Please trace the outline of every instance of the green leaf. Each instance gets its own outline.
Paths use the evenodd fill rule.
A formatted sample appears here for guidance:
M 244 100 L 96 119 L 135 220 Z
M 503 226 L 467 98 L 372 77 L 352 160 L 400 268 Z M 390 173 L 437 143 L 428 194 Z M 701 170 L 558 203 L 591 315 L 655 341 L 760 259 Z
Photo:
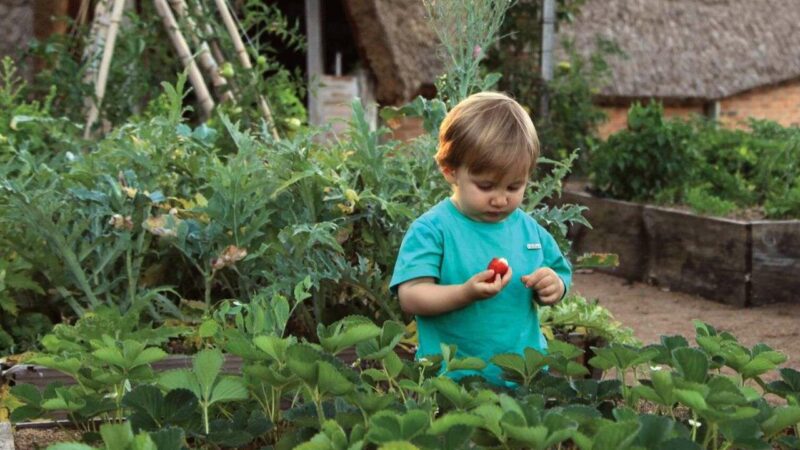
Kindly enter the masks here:
M 406 441 L 392 441 L 384 444 L 379 447 L 378 446 L 378 450 L 419 450 L 419 448 L 410 442 Z
M 156 445 L 148 434 L 139 434 L 133 437 L 133 441 L 128 449 L 132 450 L 159 450 Z
M 158 450 L 181 450 L 183 447 L 183 442 L 186 434 L 182 428 L 170 427 L 150 432 L 149 435 Z
M 708 407 L 704 398 L 701 393 L 691 390 L 679 389 L 675 389 L 673 392 L 678 400 L 682 403 L 688 406 L 695 411 L 700 412 L 705 411 Z
M 471 397 L 469 393 L 462 386 L 458 385 L 455 381 L 448 377 L 441 376 L 436 378 L 431 378 L 431 383 L 435 389 L 451 402 L 458 408 L 465 409 Z
M 12 411 L 9 417 L 12 422 L 16 423 L 38 418 L 44 415 L 44 411 L 41 407 L 32 405 L 24 405 L 16 408 Z
M 660 403 L 665 406 L 672 406 L 676 401 L 673 391 L 674 390 L 674 386 L 672 378 L 672 373 L 665 370 L 659 371 L 651 372 L 651 380 L 653 384 L 653 388 L 660 398 L 661 399 Z
M 330 363 L 323 361 L 317 361 L 318 369 L 318 375 L 315 383 L 321 391 L 335 395 L 344 395 L 352 391 L 354 387 L 354 385 Z
M 464 358 L 460 358 L 454 359 L 449 362 L 447 366 L 447 371 L 466 370 L 483 370 L 486 366 L 486 362 L 479 358 L 473 357 L 468 357 Z
M 345 349 L 372 338 L 378 337 L 381 333 L 381 329 L 371 321 L 366 318 L 358 316 L 349 316 L 327 327 L 321 324 L 318 327 L 318 336 L 320 341 L 320 345 L 327 351 L 335 355 Z
M 491 358 L 491 362 L 498 366 L 518 373 L 521 375 L 525 375 L 525 361 L 521 355 L 514 353 L 504 353 L 502 354 L 498 354 Z
M 30 384 L 18 384 L 10 388 L 10 393 L 14 396 L 28 404 L 34 406 L 39 406 L 42 400 L 42 396 L 40 392 L 34 385 Z
M 211 396 L 211 390 L 216 379 L 220 373 L 224 362 L 223 354 L 218 349 L 207 349 L 199 352 L 193 357 L 193 372 L 200 387 L 202 393 L 199 397 L 202 399 L 209 399 Z
M 126 367 L 125 360 L 122 355 L 119 349 L 115 347 L 106 347 L 94 351 L 92 354 L 94 357 L 105 363 L 113 365 L 119 367 Z
M 143 415 L 152 426 L 157 426 L 160 422 L 164 406 L 164 399 L 160 390 L 154 386 L 148 385 L 140 385 L 125 395 L 122 401 L 123 405 Z M 141 426 L 141 421 L 136 425 Z
M 319 359 L 319 355 L 312 347 L 307 344 L 293 344 L 286 351 L 287 360 L 286 361 L 287 366 L 292 372 L 305 381 L 311 383 L 316 381 L 317 371 L 315 362 Z
M 176 370 L 170 370 L 159 375 L 158 380 L 158 384 L 165 388 L 168 391 L 183 388 L 187 389 L 193 393 L 198 399 L 203 398 L 203 393 L 195 375 L 186 369 L 178 369 Z
M 635 444 L 645 448 L 654 448 L 659 444 L 675 436 L 675 428 L 676 422 L 669 417 L 659 416 L 649 414 L 645 414 L 638 417 L 641 427 L 636 437 Z
M 148 365 L 166 358 L 167 353 L 160 349 L 155 347 L 151 347 L 145 349 L 137 355 L 131 364 L 130 368 L 137 367 L 143 365 Z
M 269 355 L 274 361 L 284 362 L 286 358 L 286 350 L 292 342 L 290 339 L 286 339 L 276 336 L 259 336 L 253 339 L 253 342 L 257 348 Z
M 628 448 L 635 440 L 641 424 L 637 421 L 626 421 L 606 425 L 601 428 L 594 437 L 594 443 L 591 450 L 622 450 Z
M 107 448 L 112 449 L 126 449 L 133 442 L 133 434 L 130 423 L 126 422 L 121 424 L 105 424 L 100 427 L 100 433 Z
M 97 450 L 93 447 L 85 444 L 77 443 L 57 443 L 47 447 L 47 450 Z
M 239 400 L 246 400 L 248 397 L 248 393 L 246 385 L 240 377 L 226 376 L 219 379 L 217 383 L 214 386 L 209 399 L 209 404 L 220 402 Z
M 452 428 L 458 426 L 464 426 L 474 428 L 481 426 L 483 423 L 483 419 L 471 413 L 454 411 L 456 412 L 450 412 L 438 418 L 431 423 L 429 431 L 435 435 L 440 435 L 448 432 Z
M 703 351 L 692 348 L 683 347 L 672 350 L 672 354 L 676 369 L 688 381 L 698 383 L 704 383 L 708 376 L 709 364 L 708 357 Z
M 472 412 L 484 419 L 483 427 L 495 435 L 498 439 L 502 439 L 505 435 L 500 425 L 500 420 L 502 419 L 504 412 L 499 406 L 492 404 L 483 404 L 474 409 Z
M 503 426 L 508 436 L 515 440 L 525 444 L 531 448 L 536 449 L 544 448 L 548 433 L 547 427 L 540 425 L 532 427 L 518 426 L 504 423 Z
M 212 337 L 218 332 L 220 328 L 218 323 L 214 319 L 210 319 L 203 322 L 198 329 L 198 333 L 199 337 L 203 338 L 207 338 Z
M 800 421 L 800 406 L 779 406 L 773 409 L 771 416 L 760 425 L 766 436 L 771 437 L 792 426 L 796 426 Z

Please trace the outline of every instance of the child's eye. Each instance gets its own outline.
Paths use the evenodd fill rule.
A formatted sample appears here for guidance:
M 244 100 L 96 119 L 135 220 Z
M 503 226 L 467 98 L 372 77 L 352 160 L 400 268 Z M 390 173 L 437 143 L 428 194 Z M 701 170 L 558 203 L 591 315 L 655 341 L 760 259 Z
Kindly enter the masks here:
M 483 191 L 491 190 L 493 187 L 493 185 L 489 184 L 479 184 L 477 185 L 480 190 L 485 190 Z

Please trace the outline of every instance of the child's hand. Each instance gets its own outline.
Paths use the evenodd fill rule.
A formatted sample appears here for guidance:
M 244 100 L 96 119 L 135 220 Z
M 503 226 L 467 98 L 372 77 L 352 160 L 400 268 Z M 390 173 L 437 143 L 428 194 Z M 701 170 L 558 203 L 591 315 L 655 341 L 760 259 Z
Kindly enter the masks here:
M 531 274 L 522 276 L 521 281 L 529 288 L 533 288 L 536 292 L 541 303 L 549 305 L 558 302 L 563 296 L 565 289 L 563 282 L 559 276 L 551 269 L 546 266 L 535 271 Z
M 509 266 L 507 273 L 501 277 L 500 275 L 496 275 L 492 278 L 494 273 L 491 269 L 480 272 L 469 279 L 463 285 L 467 292 L 467 296 L 473 300 L 483 300 L 494 296 L 500 292 L 509 282 L 512 278 L 512 270 Z

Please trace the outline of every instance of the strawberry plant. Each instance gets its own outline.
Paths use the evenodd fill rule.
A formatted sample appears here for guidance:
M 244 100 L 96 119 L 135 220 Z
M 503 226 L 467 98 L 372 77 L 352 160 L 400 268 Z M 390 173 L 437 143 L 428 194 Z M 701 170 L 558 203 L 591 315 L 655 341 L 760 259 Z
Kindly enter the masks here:
M 400 442 L 420 448 L 468 448 L 472 447 L 549 448 L 568 445 L 583 449 L 604 448 L 794 448 L 800 413 L 797 403 L 797 371 L 782 368 L 780 381 L 761 384 L 746 363 L 729 365 L 732 375 L 717 370 L 724 362 L 737 360 L 740 350 L 722 353 L 709 337 L 720 336 L 707 324 L 697 323 L 697 348 L 680 336 L 664 336 L 660 344 L 643 347 L 615 344 L 596 350 L 590 365 L 617 372 L 617 379 L 583 379 L 586 369 L 576 361 L 583 351 L 567 343 L 551 341 L 548 355 L 527 348 L 523 354 L 499 355 L 492 360 L 515 385 L 507 389 L 489 385 L 473 377 L 455 381 L 447 376 L 448 370 L 481 369 L 485 361 L 455 358 L 456 348 L 444 345 L 439 360 L 402 361 L 394 351 L 403 329 L 400 323 L 386 322 L 381 328 L 362 317 L 349 317 L 318 329 L 320 345 L 267 333 L 253 337 L 243 362 L 242 377 L 220 374 L 222 354 L 218 349 L 205 349 L 196 356 L 192 368 L 163 373 L 154 385 L 151 379 L 132 376 L 139 366 L 130 343 L 112 345 L 101 356 L 110 362 L 111 373 L 127 373 L 131 384 L 118 404 L 133 433 L 158 439 L 178 439 L 182 445 L 273 445 L 279 448 L 362 448 Z M 14 420 L 54 411 L 68 412 L 72 418 L 111 417 L 97 400 L 79 388 L 51 386 L 41 393 L 31 386 L 19 385 L 10 391 L 23 405 L 11 412 Z M 362 360 L 351 367 L 333 355 L 353 346 Z M 768 392 L 787 398 L 787 404 L 769 404 L 762 396 Z M 82 378 L 75 363 L 64 360 L 57 367 Z M 726 334 L 720 342 L 736 342 L 734 337 Z

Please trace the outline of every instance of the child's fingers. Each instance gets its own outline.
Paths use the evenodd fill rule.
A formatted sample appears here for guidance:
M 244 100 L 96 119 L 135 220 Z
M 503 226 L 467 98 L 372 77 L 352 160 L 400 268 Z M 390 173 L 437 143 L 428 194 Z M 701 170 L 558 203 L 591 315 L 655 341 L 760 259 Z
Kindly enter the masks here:
M 484 270 L 473 276 L 473 280 L 477 282 L 486 283 L 494 283 L 496 279 L 495 272 L 492 270 Z
M 536 287 L 546 279 L 550 272 L 551 271 L 543 269 L 537 269 L 534 273 L 522 278 L 528 278 L 523 280 L 527 288 Z
M 502 276 L 501 281 L 502 281 L 501 288 L 505 287 L 510 281 L 512 278 L 513 274 L 513 270 L 510 266 L 506 274 Z

